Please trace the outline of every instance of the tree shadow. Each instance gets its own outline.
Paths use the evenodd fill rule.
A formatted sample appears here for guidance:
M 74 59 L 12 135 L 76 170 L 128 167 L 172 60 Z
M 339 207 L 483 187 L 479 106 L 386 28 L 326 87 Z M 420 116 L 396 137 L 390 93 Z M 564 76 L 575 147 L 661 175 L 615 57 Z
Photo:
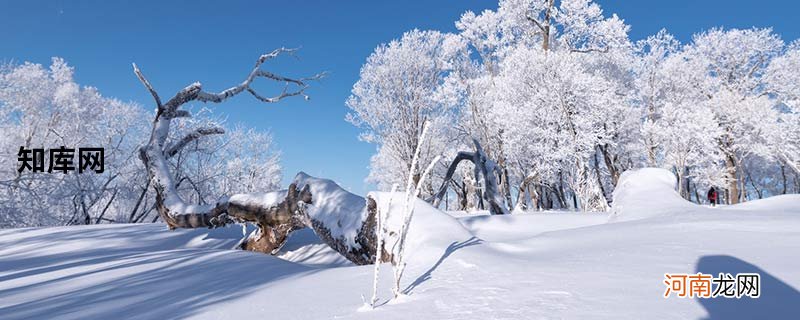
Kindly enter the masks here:
M 145 234 L 151 230 L 142 227 L 141 230 L 123 229 L 127 237 L 140 238 L 141 242 L 131 248 L 118 249 L 105 247 L 69 250 L 63 252 L 23 251 L 0 257 L 0 319 L 104 319 L 125 318 L 148 319 L 177 319 L 186 318 L 213 307 L 218 303 L 242 297 L 262 288 L 277 280 L 314 273 L 322 269 L 308 267 L 261 254 L 241 251 L 203 249 L 169 248 L 184 241 L 158 241 Z M 53 238 L 37 236 L 18 241 L 32 247 L 47 246 Z M 95 234 L 94 230 L 87 230 L 80 238 L 104 237 L 108 230 Z
M 446 248 L 444 253 L 434 265 L 421 275 L 404 290 L 403 289 L 403 294 L 409 294 L 415 288 L 431 278 L 434 271 L 440 266 L 442 262 L 446 259 L 454 252 L 460 249 L 471 246 L 479 244 L 483 241 L 482 240 L 474 236 L 464 241 L 460 242 L 455 241 Z
M 709 315 L 706 319 L 714 320 L 719 319 L 796 319 L 800 313 L 800 292 L 796 289 L 760 268 L 752 264 L 732 256 L 724 255 L 711 255 L 702 257 L 698 260 L 695 271 L 717 277 L 719 273 L 731 273 L 734 277 L 738 273 L 760 273 L 761 293 L 759 298 L 742 297 L 738 299 L 721 297 L 697 300 L 705 309 Z

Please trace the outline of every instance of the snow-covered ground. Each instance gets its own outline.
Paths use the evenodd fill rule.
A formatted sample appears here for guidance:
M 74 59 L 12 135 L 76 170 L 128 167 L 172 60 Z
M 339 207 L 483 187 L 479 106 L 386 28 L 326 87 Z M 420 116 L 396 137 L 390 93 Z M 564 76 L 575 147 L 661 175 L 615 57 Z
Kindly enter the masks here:
M 362 297 L 371 296 L 373 267 L 352 265 L 317 240 L 309 229 L 294 234 L 279 257 L 232 250 L 243 234 L 241 228 L 168 231 L 162 224 L 116 225 L 0 230 L 0 319 L 164 319 L 187 318 L 224 319 L 329 319 L 333 318 L 386 319 L 700 319 L 798 318 L 800 309 L 800 195 L 781 196 L 728 207 L 709 208 L 684 202 L 673 192 L 666 171 L 647 169 L 625 174 L 615 195 L 616 203 L 613 214 L 560 212 L 494 216 L 457 213 L 445 214 L 419 202 L 409 233 L 409 264 L 402 286 L 406 295 L 390 302 L 391 273 L 389 264 L 382 268 L 379 306 L 372 310 L 363 307 Z M 696 299 L 664 298 L 664 273 L 695 273 L 761 273 L 761 299 Z

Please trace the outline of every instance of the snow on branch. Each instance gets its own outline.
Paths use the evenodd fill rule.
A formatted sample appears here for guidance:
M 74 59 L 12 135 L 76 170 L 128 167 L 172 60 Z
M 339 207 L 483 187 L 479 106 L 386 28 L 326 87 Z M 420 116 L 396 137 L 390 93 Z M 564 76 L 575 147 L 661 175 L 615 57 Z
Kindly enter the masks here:
M 304 92 L 309 86 L 307 82 L 322 79 L 327 73 L 320 73 L 310 77 L 300 78 L 292 78 L 279 75 L 260 69 L 263 63 L 282 54 L 292 55 L 297 49 L 280 48 L 259 57 L 255 65 L 246 78 L 239 84 L 217 93 L 203 91 L 201 82 L 195 82 L 181 90 L 163 105 L 159 96 L 137 66 L 133 64 L 134 72 L 153 97 L 159 109 L 159 114 L 171 118 L 188 116 L 187 112 L 177 110 L 181 105 L 194 100 L 206 102 L 220 103 L 231 97 L 246 91 L 262 102 L 272 103 L 277 102 L 287 97 L 301 95 L 308 99 Z M 286 85 L 280 94 L 270 97 L 263 96 L 250 86 L 256 78 L 263 78 L 285 83 Z M 291 85 L 297 88 L 290 91 Z
M 286 97 L 301 95 L 308 99 L 304 94 L 304 90 L 308 87 L 307 81 L 317 80 L 324 77 L 325 73 L 321 73 L 307 78 L 299 78 L 295 79 L 277 75 L 266 71 L 260 70 L 261 65 L 266 61 L 274 58 L 283 53 L 291 55 L 298 49 L 279 48 L 270 53 L 262 55 L 257 61 L 253 69 L 245 80 L 238 85 L 227 89 L 218 93 L 211 93 L 200 90 L 195 97 L 198 101 L 219 103 L 246 90 L 261 101 L 271 103 L 277 102 Z M 271 97 L 265 97 L 260 95 L 253 89 L 250 86 L 255 79 L 259 77 L 281 82 L 285 82 L 286 86 L 281 94 Z M 292 91 L 287 90 L 291 83 L 299 88 Z
M 135 63 L 132 63 L 133 68 L 135 73 L 137 77 L 142 83 L 150 93 L 153 97 L 159 109 L 162 107 L 162 104 L 159 96 L 150 83 L 144 76 L 140 70 Z
M 205 128 L 199 128 L 188 134 L 176 142 L 167 147 L 164 152 L 165 156 L 169 158 L 177 154 L 180 150 L 191 142 L 196 140 L 203 136 L 217 134 L 224 134 L 225 130 L 220 127 L 207 127 Z

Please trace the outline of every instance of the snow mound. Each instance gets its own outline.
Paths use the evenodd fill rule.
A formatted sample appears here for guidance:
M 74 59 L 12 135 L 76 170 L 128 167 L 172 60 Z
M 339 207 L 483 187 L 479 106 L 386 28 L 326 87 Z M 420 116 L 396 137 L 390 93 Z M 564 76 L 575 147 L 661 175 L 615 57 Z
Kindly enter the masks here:
M 427 260 L 437 259 L 453 244 L 467 241 L 475 237 L 459 221 L 446 213 L 435 208 L 423 200 L 416 198 L 414 202 L 414 210 L 408 231 L 405 250 L 408 258 L 415 262 L 409 262 L 410 265 L 419 264 L 426 265 Z M 385 239 L 388 247 L 397 241 L 397 234 L 390 231 L 399 231 L 404 219 L 405 203 L 405 193 L 401 192 L 371 192 L 368 196 L 375 200 L 382 215 L 386 222 L 386 227 L 390 232 L 389 239 Z M 391 201 L 391 208 L 387 209 Z
M 619 221 L 634 220 L 658 216 L 668 215 L 690 210 L 696 206 L 682 198 L 676 191 L 677 181 L 673 173 L 667 170 L 658 168 L 641 168 L 643 169 L 630 170 L 623 173 L 620 178 L 613 195 L 612 211 L 608 221 Z

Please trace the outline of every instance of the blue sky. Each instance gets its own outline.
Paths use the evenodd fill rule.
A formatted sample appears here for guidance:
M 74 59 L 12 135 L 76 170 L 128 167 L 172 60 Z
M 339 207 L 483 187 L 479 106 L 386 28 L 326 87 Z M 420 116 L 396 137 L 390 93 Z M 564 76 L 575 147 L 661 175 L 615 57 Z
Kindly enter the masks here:
M 478 11 L 497 8 L 497 0 L 388 1 L 228 1 L 217 4 L 207 1 L 61 1 L 8 1 L 0 5 L 0 61 L 27 61 L 48 64 L 52 56 L 64 57 L 75 69 L 79 84 L 95 86 L 105 95 L 152 107 L 152 100 L 133 75 L 130 64 L 136 61 L 162 96 L 169 96 L 186 85 L 199 80 L 207 90 L 220 90 L 241 81 L 259 55 L 278 47 L 302 47 L 298 59 L 280 59 L 265 68 L 300 77 L 327 70 L 331 75 L 308 91 L 312 100 L 292 99 L 276 104 L 263 104 L 244 94 L 212 109 L 232 123 L 239 123 L 271 131 L 283 155 L 284 181 L 289 181 L 298 170 L 333 179 L 355 192 L 364 194 L 370 187 L 364 181 L 375 146 L 357 140 L 358 130 L 343 120 L 347 110 L 344 103 L 364 61 L 377 45 L 400 36 L 412 28 L 454 31 L 454 23 L 465 10 Z M 788 42 L 800 37 L 800 25 L 796 17 L 800 4 L 794 1 L 653 0 L 649 1 L 599 1 L 606 14 L 616 13 L 632 26 L 631 37 L 638 40 L 665 28 L 686 43 L 695 32 L 717 26 L 729 28 L 771 27 Z

